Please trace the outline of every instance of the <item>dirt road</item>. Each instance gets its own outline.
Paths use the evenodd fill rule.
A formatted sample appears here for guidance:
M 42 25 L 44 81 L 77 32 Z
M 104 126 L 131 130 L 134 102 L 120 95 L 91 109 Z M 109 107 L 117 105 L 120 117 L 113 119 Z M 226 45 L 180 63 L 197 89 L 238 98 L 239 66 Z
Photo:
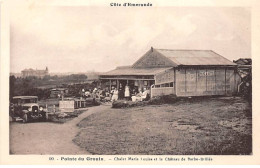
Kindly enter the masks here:
M 10 124 L 10 150 L 11 154 L 43 154 L 41 155 L 48 154 L 68 154 L 72 155 L 79 154 L 91 154 L 78 146 L 71 140 L 76 136 L 79 131 L 79 127 L 75 125 L 81 121 L 81 120 L 92 114 L 100 110 L 104 110 L 111 107 L 107 106 L 95 106 L 97 107 L 92 107 L 87 110 L 89 111 L 84 112 L 78 117 L 63 124 L 60 124 L 48 122 L 39 122 L 23 124 L 23 123 L 14 122 Z

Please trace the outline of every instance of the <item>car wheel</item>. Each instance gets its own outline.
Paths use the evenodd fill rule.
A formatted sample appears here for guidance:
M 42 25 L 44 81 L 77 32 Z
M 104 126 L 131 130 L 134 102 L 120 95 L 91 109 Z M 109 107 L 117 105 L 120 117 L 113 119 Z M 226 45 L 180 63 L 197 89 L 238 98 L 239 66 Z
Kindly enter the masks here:
M 28 121 L 28 115 L 26 114 L 24 114 L 23 119 L 23 123 L 27 123 Z

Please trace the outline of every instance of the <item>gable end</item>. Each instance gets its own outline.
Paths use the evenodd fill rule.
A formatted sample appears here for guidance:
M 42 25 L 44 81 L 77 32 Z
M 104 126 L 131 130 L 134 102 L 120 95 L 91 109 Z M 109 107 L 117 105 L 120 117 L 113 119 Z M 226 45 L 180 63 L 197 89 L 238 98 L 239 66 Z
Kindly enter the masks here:
M 132 68 L 152 68 L 169 67 L 175 67 L 178 65 L 176 64 L 168 58 L 163 55 L 157 51 L 155 50 L 157 49 L 152 49 L 150 50 L 143 55 L 145 56 L 143 56 L 132 65 Z

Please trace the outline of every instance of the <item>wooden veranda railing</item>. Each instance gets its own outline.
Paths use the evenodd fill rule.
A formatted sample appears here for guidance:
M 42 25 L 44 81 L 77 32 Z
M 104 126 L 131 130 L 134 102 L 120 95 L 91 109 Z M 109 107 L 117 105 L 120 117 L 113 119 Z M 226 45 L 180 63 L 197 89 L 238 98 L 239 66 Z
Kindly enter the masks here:
M 163 87 L 157 88 L 151 87 L 151 97 L 159 96 L 163 95 L 167 95 L 174 94 L 174 87 Z

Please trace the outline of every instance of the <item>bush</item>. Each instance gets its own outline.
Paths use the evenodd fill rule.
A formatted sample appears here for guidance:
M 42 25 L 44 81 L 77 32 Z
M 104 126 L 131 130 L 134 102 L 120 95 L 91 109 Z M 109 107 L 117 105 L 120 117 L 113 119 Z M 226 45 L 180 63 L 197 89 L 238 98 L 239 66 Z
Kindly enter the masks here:
M 93 103 L 92 104 L 93 106 L 97 106 L 101 105 L 101 103 L 100 99 L 93 99 Z
M 154 105 L 167 104 L 171 104 L 176 102 L 177 100 L 177 99 L 176 95 L 165 95 L 161 96 L 158 96 L 153 98 L 148 101 L 148 104 Z
M 136 102 L 121 100 L 119 100 L 112 103 L 112 108 L 129 108 L 139 106 L 152 105 L 169 104 L 175 103 L 177 101 L 177 97 L 174 95 L 166 95 L 162 96 L 158 96 L 153 98 L 148 101 L 140 101 L 142 102 L 138 101 Z
M 139 106 L 143 106 L 149 104 L 147 103 L 149 102 L 145 101 L 140 102 L 140 101 L 135 102 L 129 101 L 119 100 L 112 103 L 112 108 L 129 108 Z

